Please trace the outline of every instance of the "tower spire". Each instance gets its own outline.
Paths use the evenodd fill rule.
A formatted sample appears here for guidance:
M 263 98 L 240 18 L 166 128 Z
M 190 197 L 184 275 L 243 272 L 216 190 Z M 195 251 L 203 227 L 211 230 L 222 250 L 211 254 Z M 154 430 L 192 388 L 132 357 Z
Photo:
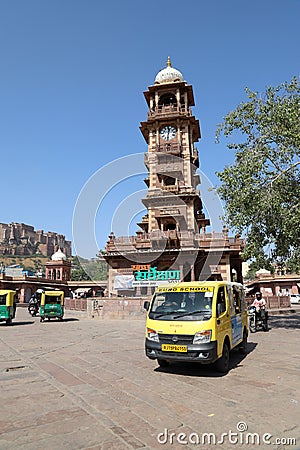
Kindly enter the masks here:
M 172 67 L 171 63 L 170 56 L 168 56 L 167 65 L 167 67 Z

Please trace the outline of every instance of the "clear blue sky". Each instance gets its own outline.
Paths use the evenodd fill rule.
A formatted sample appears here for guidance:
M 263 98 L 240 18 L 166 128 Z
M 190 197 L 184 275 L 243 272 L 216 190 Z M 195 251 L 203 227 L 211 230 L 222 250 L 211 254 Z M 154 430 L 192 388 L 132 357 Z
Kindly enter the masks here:
M 139 129 L 140 121 L 146 120 L 147 106 L 142 93 L 153 83 L 156 73 L 165 66 L 167 56 L 171 55 L 172 65 L 183 73 L 185 80 L 193 86 L 196 103 L 194 113 L 201 123 L 202 138 L 198 146 L 201 162 L 201 169 L 214 185 L 218 181 L 214 173 L 231 162 L 232 156 L 224 141 L 215 145 L 215 130 L 224 115 L 245 99 L 244 87 L 262 92 L 267 85 L 277 85 L 299 74 L 299 28 L 300 0 L 227 0 L 190 0 L 186 2 L 175 0 L 134 0 L 107 2 L 99 0 L 0 0 L 0 92 L 1 206 L 0 223 L 23 222 L 37 228 L 64 234 L 72 241 L 72 217 L 77 198 L 84 185 L 96 171 L 113 160 L 130 154 L 148 151 Z M 104 201 L 95 219 L 95 231 L 99 247 L 104 247 L 114 212 L 125 197 L 145 187 L 141 175 L 121 184 L 121 189 L 113 189 Z M 96 256 L 87 252 L 86 257 Z

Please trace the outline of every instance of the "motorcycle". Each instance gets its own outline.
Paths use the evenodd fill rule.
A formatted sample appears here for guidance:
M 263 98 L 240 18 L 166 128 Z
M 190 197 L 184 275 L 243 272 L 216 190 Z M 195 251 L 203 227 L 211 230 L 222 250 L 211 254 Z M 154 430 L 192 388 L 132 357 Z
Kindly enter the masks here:
M 33 317 L 34 317 L 38 314 L 39 310 L 39 303 L 37 299 L 32 297 L 29 301 L 28 310 L 29 314 Z
M 249 330 L 253 333 L 261 329 L 264 331 L 268 331 L 268 314 L 266 310 L 265 312 L 265 308 L 261 308 L 258 312 L 255 306 L 251 305 L 248 310 Z

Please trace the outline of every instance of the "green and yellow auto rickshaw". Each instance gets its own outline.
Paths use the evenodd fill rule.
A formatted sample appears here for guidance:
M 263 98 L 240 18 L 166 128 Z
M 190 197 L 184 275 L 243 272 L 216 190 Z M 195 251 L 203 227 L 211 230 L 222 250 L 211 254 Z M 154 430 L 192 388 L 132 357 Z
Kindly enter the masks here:
M 6 321 L 6 325 L 11 325 L 12 321 L 15 317 L 16 307 L 16 291 L 12 290 L 0 290 L 0 321 Z
M 41 297 L 40 310 L 39 308 L 40 321 L 43 322 L 46 318 L 49 320 L 52 318 L 58 318 L 58 320 L 62 320 L 64 315 L 64 291 L 46 291 L 42 293 Z

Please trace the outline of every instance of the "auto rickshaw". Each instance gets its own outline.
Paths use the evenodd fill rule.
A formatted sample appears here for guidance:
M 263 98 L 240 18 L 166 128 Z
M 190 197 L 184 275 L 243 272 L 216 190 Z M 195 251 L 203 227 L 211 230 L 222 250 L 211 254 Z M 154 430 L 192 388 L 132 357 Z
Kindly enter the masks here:
M 12 290 L 0 290 L 0 321 L 6 321 L 6 325 L 11 325 L 13 321 L 11 320 L 15 318 L 16 306 L 16 291 Z
M 41 300 L 39 312 L 40 316 L 40 321 L 43 322 L 46 317 L 49 321 L 52 318 L 57 318 L 62 321 L 64 313 L 64 291 L 46 291 L 41 294 Z

